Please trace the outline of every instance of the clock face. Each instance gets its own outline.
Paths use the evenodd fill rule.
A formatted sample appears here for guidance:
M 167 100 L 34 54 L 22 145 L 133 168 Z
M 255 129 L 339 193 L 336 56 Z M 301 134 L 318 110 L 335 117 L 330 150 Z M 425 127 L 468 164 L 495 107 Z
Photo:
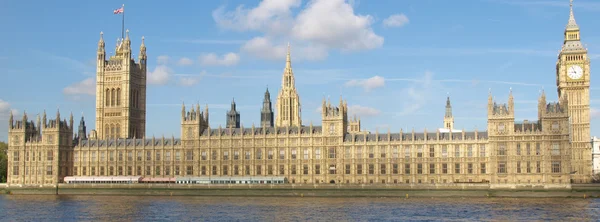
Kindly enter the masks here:
M 580 79 L 583 75 L 583 69 L 578 65 L 572 65 L 574 66 L 570 66 L 567 71 L 567 75 L 572 79 Z

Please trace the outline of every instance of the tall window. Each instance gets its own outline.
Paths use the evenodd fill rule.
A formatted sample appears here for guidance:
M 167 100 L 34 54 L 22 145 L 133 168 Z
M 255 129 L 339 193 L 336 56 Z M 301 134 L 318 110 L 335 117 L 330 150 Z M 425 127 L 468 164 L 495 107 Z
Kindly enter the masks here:
M 268 159 L 273 159 L 273 151 L 274 150 L 270 149 L 268 151 Z
M 473 145 L 468 145 L 467 152 L 467 157 L 472 157 L 473 155 Z
M 553 143 L 552 146 L 551 154 L 554 155 L 560 155 L 560 147 L 559 143 Z
M 500 143 L 498 147 L 498 155 L 503 156 L 507 155 L 506 154 L 506 144 L 504 143 Z
M 516 155 L 521 155 L 521 144 L 519 143 L 517 143 L 516 151 Z
M 480 166 L 480 170 L 481 174 L 486 174 L 486 163 L 481 163 Z
M 506 162 L 498 162 L 498 173 L 507 173 L 506 164 Z
M 422 145 L 418 145 L 417 148 L 417 157 L 419 158 L 423 157 L 423 147 Z
M 560 173 L 561 171 L 561 162 L 559 161 L 552 161 L 552 173 Z
M 110 90 L 108 89 L 106 89 L 105 94 L 105 106 L 109 106 L 110 104 Z
M 309 160 L 309 152 L 308 148 L 304 148 L 304 149 L 303 153 L 304 151 L 303 159 L 307 160 L 308 158 Z
M 455 145 L 455 155 L 453 156 L 457 157 L 460 157 L 460 146 L 459 145 Z
M 447 145 L 443 145 L 442 150 L 442 157 L 448 157 L 448 152 Z
M 297 148 L 293 148 L 292 150 L 292 154 L 290 155 L 292 155 L 292 159 L 296 159 L 296 154 L 297 156 L 296 149 Z
M 116 105 L 119 106 L 121 105 L 121 89 L 119 88 L 117 88 L 116 99 Z
M 485 157 L 486 155 L 486 150 L 485 145 L 480 145 L 479 150 L 480 154 L 479 152 L 479 157 Z
M 431 145 L 429 149 L 429 157 L 433 158 L 434 156 L 435 158 L 435 146 L 433 145 Z
M 405 159 L 409 159 L 410 157 L 410 146 L 406 145 L 408 146 L 404 146 L 405 155 Z
M 116 94 L 115 89 L 111 89 L 111 106 L 115 106 L 116 98 Z
M 399 154 L 398 153 L 398 146 L 393 146 L 392 150 L 393 154 L 392 158 L 393 157 L 394 158 L 398 158 Z
M 374 158 L 374 146 L 369 146 L 369 151 L 368 149 L 369 154 L 368 152 L 369 158 Z
M 346 147 L 345 150 L 344 156 L 345 154 L 345 159 L 351 159 L 351 149 L 350 147 Z
M 285 159 L 285 150 L 284 149 L 280 149 L 279 159 L 283 159 L 281 160 Z
M 330 147 L 329 150 L 329 158 L 336 158 L 336 152 L 334 147 Z
M 381 148 L 380 146 L 380 157 L 382 158 L 386 158 L 386 146 L 382 146 Z

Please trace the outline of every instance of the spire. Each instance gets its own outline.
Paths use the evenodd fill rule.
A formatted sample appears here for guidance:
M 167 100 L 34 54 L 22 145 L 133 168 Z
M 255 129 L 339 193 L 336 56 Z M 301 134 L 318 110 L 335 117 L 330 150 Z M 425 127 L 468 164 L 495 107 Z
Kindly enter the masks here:
M 85 140 L 87 139 L 87 135 L 84 117 L 82 115 L 80 122 L 78 130 L 78 135 L 79 139 Z
M 129 34 L 129 30 L 127 28 L 126 33 L 125 40 L 128 41 L 130 40 Z
M 289 43 L 288 41 L 288 45 L 286 59 L 286 63 L 284 71 L 282 84 L 282 88 L 286 88 L 290 89 L 291 88 L 295 88 L 295 82 L 291 65 L 291 48 Z
M 579 28 L 574 17 L 573 6 L 573 0 L 570 0 L 570 14 L 567 26 L 566 27 L 567 30 L 579 30 Z
M 100 48 L 104 49 L 105 43 L 103 37 L 103 33 L 101 30 L 100 34 L 100 38 L 98 43 L 98 47 L 100 50 Z
M 451 103 L 449 97 L 448 95 L 446 103 L 445 117 L 452 117 L 452 110 Z

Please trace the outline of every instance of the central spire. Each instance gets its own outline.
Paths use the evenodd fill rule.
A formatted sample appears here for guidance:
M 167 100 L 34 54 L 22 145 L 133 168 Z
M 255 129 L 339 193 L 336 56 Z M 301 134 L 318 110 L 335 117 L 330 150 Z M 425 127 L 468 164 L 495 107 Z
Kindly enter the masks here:
M 291 50 L 290 43 L 288 42 L 286 59 L 286 63 L 284 71 L 282 84 L 282 88 L 290 89 L 295 88 L 295 82 L 293 73 L 291 65 Z
M 291 47 L 288 41 L 288 47 L 286 59 L 286 63 L 284 71 L 282 78 L 282 86 L 279 92 L 277 99 L 277 108 L 276 123 L 275 125 L 279 127 L 292 126 L 301 127 L 301 108 L 299 96 L 295 87 L 295 80 L 291 65 Z

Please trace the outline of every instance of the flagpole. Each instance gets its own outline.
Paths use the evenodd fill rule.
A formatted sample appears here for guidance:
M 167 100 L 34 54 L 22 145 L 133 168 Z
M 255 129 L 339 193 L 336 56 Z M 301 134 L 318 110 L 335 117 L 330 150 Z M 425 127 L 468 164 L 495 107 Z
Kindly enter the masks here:
M 124 14 L 125 16 L 124 7 L 124 3 L 122 6 L 122 11 L 123 9 L 122 14 L 122 39 L 124 39 Z

